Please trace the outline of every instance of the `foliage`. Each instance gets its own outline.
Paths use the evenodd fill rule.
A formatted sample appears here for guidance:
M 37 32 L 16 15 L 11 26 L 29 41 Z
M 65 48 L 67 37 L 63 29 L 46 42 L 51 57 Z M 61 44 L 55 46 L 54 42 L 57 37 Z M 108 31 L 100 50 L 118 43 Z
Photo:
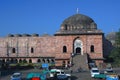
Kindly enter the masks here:
M 114 48 L 109 56 L 109 58 L 112 58 L 113 60 L 113 62 L 116 66 L 116 64 L 120 64 L 120 28 L 119 30 L 116 34 L 115 44 L 115 48 Z
M 110 58 L 112 58 L 113 59 L 115 63 L 120 63 L 120 48 L 114 48 L 111 53 L 109 57 Z
M 119 32 L 116 33 L 116 38 L 115 43 L 117 48 L 120 48 L 120 30 L 119 28 Z

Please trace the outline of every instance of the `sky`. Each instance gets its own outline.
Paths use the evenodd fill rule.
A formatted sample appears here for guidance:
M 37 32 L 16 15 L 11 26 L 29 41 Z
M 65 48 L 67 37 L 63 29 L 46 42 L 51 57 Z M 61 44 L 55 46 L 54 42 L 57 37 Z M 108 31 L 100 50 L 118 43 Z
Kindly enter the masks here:
M 79 9 L 79 13 L 82 14 L 86 15 L 90 17 L 96 22 L 97 26 L 97 28 L 103 31 L 103 33 L 107 34 L 114 31 L 115 32 L 119 30 L 120 28 L 120 0 L 0 0 L 0 36 L 3 37 L 8 35 L 9 34 L 32 34 L 36 33 L 40 35 L 48 33 L 46 34 L 54 35 L 60 28 L 60 26 L 65 19 L 77 13 L 77 8 Z

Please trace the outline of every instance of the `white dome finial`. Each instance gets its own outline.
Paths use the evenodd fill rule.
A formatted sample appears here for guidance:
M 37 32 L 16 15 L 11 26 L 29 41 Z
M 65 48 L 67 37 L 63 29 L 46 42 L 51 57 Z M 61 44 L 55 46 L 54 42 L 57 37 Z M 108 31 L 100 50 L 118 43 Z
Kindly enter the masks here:
M 78 15 L 79 12 L 79 8 L 78 7 L 76 11 Z

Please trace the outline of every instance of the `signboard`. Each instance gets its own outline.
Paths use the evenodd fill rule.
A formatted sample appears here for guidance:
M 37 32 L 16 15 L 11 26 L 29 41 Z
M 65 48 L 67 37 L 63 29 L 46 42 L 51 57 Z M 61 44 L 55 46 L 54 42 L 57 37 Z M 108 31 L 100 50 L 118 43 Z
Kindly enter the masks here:
M 48 68 L 49 66 L 49 64 L 45 63 L 43 63 L 42 66 L 42 68 Z

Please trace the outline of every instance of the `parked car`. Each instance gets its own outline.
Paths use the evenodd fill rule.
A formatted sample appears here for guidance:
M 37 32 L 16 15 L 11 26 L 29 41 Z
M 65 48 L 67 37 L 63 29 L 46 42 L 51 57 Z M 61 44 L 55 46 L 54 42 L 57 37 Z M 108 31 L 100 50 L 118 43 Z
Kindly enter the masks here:
M 40 73 L 28 73 L 26 79 L 27 80 L 40 80 L 41 76 L 42 77 Z
M 30 79 L 32 80 L 42 80 L 38 77 L 34 77 L 32 78 Z
M 63 74 L 58 74 L 57 77 L 58 80 L 65 80 L 69 77 L 67 75 Z
M 90 73 L 91 73 L 91 77 L 94 77 L 95 75 L 99 75 L 100 73 L 98 69 L 99 68 L 91 68 Z
M 71 77 L 71 75 L 69 74 L 67 74 L 63 71 L 65 70 L 57 69 L 51 69 L 50 72 L 50 78 L 54 78 L 55 77 L 55 73 L 56 75 L 58 80 L 61 80 L 66 79 Z
M 108 75 L 106 76 L 106 80 L 119 80 L 119 79 L 118 75 L 114 74 L 110 75 Z
M 11 77 L 11 80 L 22 80 L 22 76 L 21 73 L 13 73 Z
M 113 69 L 110 67 L 109 67 L 105 69 L 104 72 L 105 74 L 114 73 Z
M 97 67 L 95 63 L 94 62 L 90 62 L 92 63 L 89 63 L 89 69 L 91 69 L 95 67 Z

